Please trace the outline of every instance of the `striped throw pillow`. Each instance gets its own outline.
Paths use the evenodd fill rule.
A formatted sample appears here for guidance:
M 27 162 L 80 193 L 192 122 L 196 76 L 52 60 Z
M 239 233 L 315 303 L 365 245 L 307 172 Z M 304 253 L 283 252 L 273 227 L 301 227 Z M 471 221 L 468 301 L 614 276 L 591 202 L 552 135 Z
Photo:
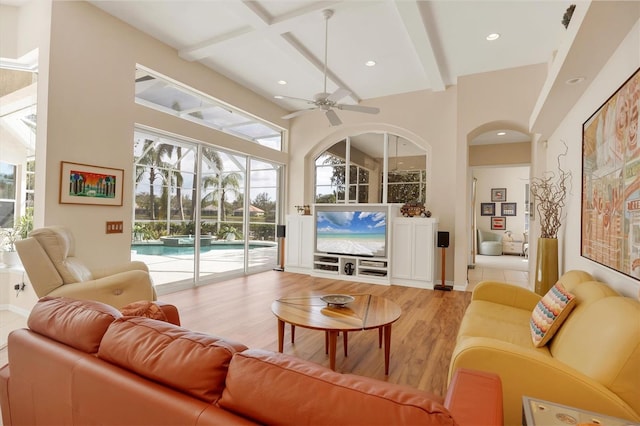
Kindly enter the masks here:
M 535 347 L 542 347 L 550 340 L 568 316 L 575 304 L 575 296 L 566 290 L 562 284 L 557 282 L 538 303 L 534 309 L 531 317 L 530 324 L 532 339 Z

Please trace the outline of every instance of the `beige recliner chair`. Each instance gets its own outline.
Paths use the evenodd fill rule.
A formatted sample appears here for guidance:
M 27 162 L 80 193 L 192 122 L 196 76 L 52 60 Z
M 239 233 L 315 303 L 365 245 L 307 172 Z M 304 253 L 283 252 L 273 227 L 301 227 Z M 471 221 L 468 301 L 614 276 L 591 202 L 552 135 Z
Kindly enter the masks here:
M 62 296 L 78 299 L 99 301 L 120 308 L 132 302 L 145 300 L 156 301 L 156 293 L 146 265 L 141 262 L 130 262 L 119 267 L 91 271 L 75 255 L 75 243 L 73 235 L 68 228 L 60 226 L 50 226 L 33 230 L 27 239 L 17 241 L 15 245 L 21 261 L 38 297 L 49 296 Z

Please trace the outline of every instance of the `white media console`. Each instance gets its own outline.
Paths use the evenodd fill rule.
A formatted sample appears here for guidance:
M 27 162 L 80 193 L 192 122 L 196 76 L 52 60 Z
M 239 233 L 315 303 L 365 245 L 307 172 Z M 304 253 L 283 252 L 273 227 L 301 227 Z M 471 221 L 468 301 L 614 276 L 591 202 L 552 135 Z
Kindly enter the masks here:
M 433 288 L 435 272 L 435 250 L 438 222 L 437 218 L 402 217 L 399 211 L 400 205 L 376 205 L 387 209 L 387 224 L 386 257 L 371 257 L 346 254 L 334 254 L 315 251 L 316 241 L 315 205 L 311 215 L 288 215 L 286 219 L 285 264 L 285 271 L 309 274 L 314 276 L 386 285 L 395 284 L 423 288 Z M 370 204 L 362 205 L 349 205 L 349 207 L 370 207 Z M 330 208 L 334 205 L 322 205 L 322 209 Z M 345 205 L 335 205 L 339 209 Z

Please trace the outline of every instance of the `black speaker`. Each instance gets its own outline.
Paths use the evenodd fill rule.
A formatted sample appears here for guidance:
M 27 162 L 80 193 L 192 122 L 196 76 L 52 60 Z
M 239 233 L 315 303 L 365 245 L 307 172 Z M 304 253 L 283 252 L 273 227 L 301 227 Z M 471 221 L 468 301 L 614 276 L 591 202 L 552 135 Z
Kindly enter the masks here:
M 276 237 L 279 238 L 284 238 L 286 237 L 285 233 L 285 225 L 277 225 L 276 230 Z
M 437 238 L 437 247 L 445 247 L 445 248 L 449 246 L 449 232 L 445 231 L 438 231 Z

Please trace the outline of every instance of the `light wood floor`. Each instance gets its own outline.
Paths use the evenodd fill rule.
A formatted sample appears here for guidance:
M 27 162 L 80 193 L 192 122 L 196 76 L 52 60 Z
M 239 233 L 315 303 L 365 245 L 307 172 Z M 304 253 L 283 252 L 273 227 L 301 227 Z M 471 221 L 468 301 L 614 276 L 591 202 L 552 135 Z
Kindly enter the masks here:
M 270 271 L 162 296 L 162 300 L 178 306 L 183 327 L 235 340 L 253 348 L 277 351 L 277 321 L 270 309 L 272 301 L 280 297 L 310 290 L 319 293 L 368 293 L 389 298 L 401 306 L 403 313 L 392 329 L 390 369 L 388 377 L 384 373 L 384 352 L 378 346 L 378 330 L 349 333 L 348 358 L 343 355 L 342 339 L 338 339 L 336 371 L 357 374 L 391 382 L 409 385 L 442 396 L 446 392 L 448 367 L 461 317 L 470 300 L 470 293 L 456 291 L 446 292 L 395 286 L 381 286 L 318 278 L 292 273 Z M 290 342 L 290 328 L 286 327 L 284 352 L 327 366 L 330 362 L 325 352 L 323 332 L 297 327 L 295 343 Z
M 461 316 L 470 299 L 470 292 L 478 282 L 486 279 L 502 281 L 529 288 L 528 273 L 512 263 L 519 259 L 502 256 L 490 258 L 491 264 L 480 259 L 475 269 L 468 271 L 469 284 L 466 292 L 438 292 L 394 286 L 389 287 L 320 279 L 304 275 L 271 271 L 162 296 L 161 299 L 175 304 L 179 307 L 184 327 L 235 339 L 252 348 L 277 349 L 276 320 L 270 309 L 271 301 L 282 296 L 309 289 L 320 292 L 366 292 L 387 297 L 400 304 L 404 313 L 393 327 L 389 377 L 383 374 L 383 350 L 377 347 L 377 334 L 375 330 L 349 334 L 349 355 L 345 360 L 342 349 L 342 339 L 338 339 L 337 370 L 410 385 L 440 395 L 444 395 L 449 360 Z M 287 327 L 285 352 L 328 366 L 322 333 L 297 327 L 295 346 L 289 343 L 289 328 Z M 0 311 L 0 365 L 7 363 L 6 337 L 11 330 L 26 326 L 26 318 L 8 311 Z M 502 257 L 512 262 L 503 262 Z

